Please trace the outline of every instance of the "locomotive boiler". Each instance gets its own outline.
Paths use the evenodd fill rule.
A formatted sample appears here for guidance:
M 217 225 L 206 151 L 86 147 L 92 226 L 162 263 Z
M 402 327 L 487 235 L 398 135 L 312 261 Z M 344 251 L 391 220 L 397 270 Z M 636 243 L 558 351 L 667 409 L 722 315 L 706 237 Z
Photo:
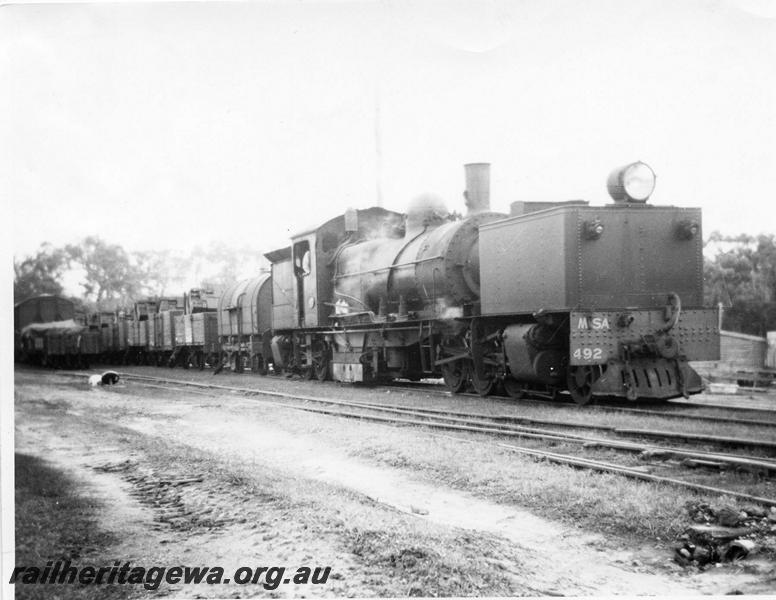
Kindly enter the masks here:
M 333 277 L 334 293 L 343 305 L 352 299 L 365 308 L 376 313 L 411 311 L 417 318 L 450 318 L 474 315 L 480 296 L 480 264 L 478 238 L 480 226 L 507 216 L 489 211 L 488 164 L 471 164 L 466 166 L 467 180 L 467 214 L 461 219 L 452 221 L 441 199 L 431 195 L 421 195 L 413 201 L 407 212 L 403 236 L 393 239 L 377 238 L 343 246 L 336 255 Z

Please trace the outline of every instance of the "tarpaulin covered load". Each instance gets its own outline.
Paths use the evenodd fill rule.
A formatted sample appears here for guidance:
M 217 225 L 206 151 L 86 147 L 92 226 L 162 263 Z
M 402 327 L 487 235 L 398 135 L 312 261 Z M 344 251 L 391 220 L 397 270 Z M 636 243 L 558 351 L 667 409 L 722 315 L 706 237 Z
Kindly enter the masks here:
M 41 323 L 32 323 L 22 328 L 21 333 L 24 335 L 35 333 L 45 333 L 51 331 L 59 331 L 65 333 L 77 333 L 85 331 L 88 328 L 71 319 L 68 320 L 56 321 Z

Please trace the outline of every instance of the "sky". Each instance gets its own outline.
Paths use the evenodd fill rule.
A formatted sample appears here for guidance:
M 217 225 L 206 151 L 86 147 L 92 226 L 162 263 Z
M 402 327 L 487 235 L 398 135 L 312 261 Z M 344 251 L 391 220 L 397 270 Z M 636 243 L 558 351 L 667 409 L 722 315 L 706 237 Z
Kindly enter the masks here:
M 776 233 L 772 206 L 776 196 L 776 4 L 767 0 L 684 0 L 493 1 L 463 2 L 328 2 L 20 4 L 0 8 L 0 181 L 9 253 L 18 257 L 33 253 L 43 241 L 62 246 L 94 234 L 132 250 L 183 250 L 213 241 L 252 246 L 258 254 L 288 245 L 288 235 L 353 208 L 381 204 L 403 212 L 413 197 L 428 191 L 442 196 L 450 210 L 463 211 L 464 162 L 491 162 L 493 209 L 508 211 L 511 201 L 586 199 L 597 205 L 608 202 L 605 181 L 612 168 L 640 159 L 651 165 L 658 177 L 652 203 L 703 207 L 705 233 Z

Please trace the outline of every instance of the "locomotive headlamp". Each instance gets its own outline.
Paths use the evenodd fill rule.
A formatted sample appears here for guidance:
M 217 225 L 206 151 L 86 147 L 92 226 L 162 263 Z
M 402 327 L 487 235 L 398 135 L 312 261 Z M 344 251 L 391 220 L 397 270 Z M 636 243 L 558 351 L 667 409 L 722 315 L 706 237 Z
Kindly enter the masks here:
M 686 220 L 678 223 L 676 229 L 676 234 L 679 239 L 690 240 L 698 234 L 700 230 L 700 224 L 696 221 Z
M 645 202 L 654 191 L 656 176 L 653 170 L 645 163 L 639 161 L 616 169 L 608 176 L 607 187 L 610 195 L 617 202 Z
M 586 221 L 584 225 L 584 235 L 586 239 L 594 240 L 600 238 L 604 231 L 604 226 L 600 219 L 595 219 L 590 221 Z

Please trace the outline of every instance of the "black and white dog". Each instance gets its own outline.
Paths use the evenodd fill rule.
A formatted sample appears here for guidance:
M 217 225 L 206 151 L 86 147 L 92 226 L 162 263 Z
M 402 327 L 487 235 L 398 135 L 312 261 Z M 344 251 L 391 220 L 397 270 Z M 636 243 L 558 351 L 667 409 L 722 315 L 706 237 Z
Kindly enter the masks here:
M 101 375 L 93 375 L 89 377 L 89 383 L 92 387 L 100 385 L 113 385 L 119 382 L 119 374 L 113 371 L 107 371 Z

